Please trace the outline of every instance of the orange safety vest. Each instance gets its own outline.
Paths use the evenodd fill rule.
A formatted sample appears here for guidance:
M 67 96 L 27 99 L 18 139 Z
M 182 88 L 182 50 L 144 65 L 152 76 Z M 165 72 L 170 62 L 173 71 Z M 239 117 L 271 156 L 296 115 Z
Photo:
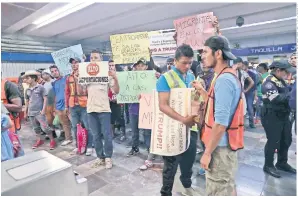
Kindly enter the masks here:
M 236 150 L 244 148 L 244 111 L 243 100 L 240 93 L 240 98 L 235 112 L 234 113 L 232 120 L 230 124 L 227 128 L 229 146 L 230 146 L 231 150 L 236 151 Z M 208 97 L 205 108 L 205 117 L 204 126 L 202 130 L 201 137 L 201 138 L 205 145 L 210 141 L 210 139 L 212 131 L 212 127 L 214 124 L 215 120 L 214 116 L 215 108 L 214 110 L 215 104 L 214 102 L 215 98 L 214 88 L 215 82 L 217 80 L 214 80 L 209 88 Z M 221 75 L 225 73 L 229 73 L 233 74 L 239 83 L 240 85 L 240 83 L 236 75 L 234 70 L 231 68 L 225 68 L 216 78 L 216 79 Z
M 13 126 L 8 130 L 15 132 L 17 131 L 15 130 L 20 130 L 21 128 L 21 122 L 20 117 L 18 112 L 17 116 L 14 116 L 10 113 L 9 115 L 11 120 L 13 121 Z M 5 90 L 5 85 L 7 81 L 6 79 L 2 79 L 1 82 L 1 100 L 3 104 L 8 104 L 8 102 Z
M 75 103 L 77 103 L 82 107 L 86 107 L 87 105 L 87 88 L 85 85 L 81 85 L 74 79 L 73 75 L 71 75 L 68 77 L 68 81 L 67 81 L 69 85 L 70 94 L 69 103 L 69 107 L 72 107 L 76 105 Z M 78 101 L 75 101 L 76 100 Z

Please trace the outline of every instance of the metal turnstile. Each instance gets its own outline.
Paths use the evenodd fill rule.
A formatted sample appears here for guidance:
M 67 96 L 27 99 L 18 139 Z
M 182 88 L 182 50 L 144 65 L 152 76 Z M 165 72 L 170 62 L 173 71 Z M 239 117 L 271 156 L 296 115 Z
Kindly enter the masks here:
M 88 190 L 87 179 L 79 176 L 80 175 L 75 176 L 73 169 L 71 164 L 45 151 L 37 151 L 18 158 L 6 161 L 1 163 L 1 195 L 4 196 L 84 196 L 88 195 Z

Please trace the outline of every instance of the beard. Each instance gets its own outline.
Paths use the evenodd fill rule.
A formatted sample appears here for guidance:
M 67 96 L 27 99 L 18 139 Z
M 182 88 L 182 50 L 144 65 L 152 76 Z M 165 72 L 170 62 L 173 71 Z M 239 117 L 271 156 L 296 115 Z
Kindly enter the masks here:
M 207 68 L 211 69 L 214 69 L 215 68 L 217 64 L 217 60 L 214 58 L 212 62 L 213 63 L 209 65 L 211 66 Z

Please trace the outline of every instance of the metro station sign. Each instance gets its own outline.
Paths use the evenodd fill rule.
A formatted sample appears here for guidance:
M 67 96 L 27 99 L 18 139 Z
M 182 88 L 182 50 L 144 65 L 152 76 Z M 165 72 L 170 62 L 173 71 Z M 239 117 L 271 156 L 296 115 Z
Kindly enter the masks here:
M 295 51 L 296 51 L 296 44 L 294 43 L 292 44 L 276 45 L 266 46 L 254 47 L 250 48 L 238 49 L 232 49 L 232 53 L 236 56 L 246 56 L 259 55 L 278 54 L 291 53 Z

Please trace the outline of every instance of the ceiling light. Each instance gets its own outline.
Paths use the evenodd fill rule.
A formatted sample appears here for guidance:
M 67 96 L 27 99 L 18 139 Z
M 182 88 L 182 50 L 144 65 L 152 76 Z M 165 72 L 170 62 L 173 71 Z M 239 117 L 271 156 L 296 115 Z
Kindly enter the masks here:
M 281 19 L 268 21 L 255 23 L 251 24 L 244 25 L 240 27 L 236 26 L 234 27 L 224 28 L 220 30 L 222 31 L 236 29 L 248 27 L 250 27 L 262 25 L 273 23 L 286 21 L 290 20 L 294 20 L 295 18 L 295 21 L 297 17 L 295 16 L 293 17 L 285 18 Z
M 33 29 L 35 29 L 39 28 L 55 21 L 68 15 L 84 8 L 94 3 L 94 2 L 73 2 L 75 3 L 70 3 L 66 5 L 61 8 L 55 10 L 49 14 L 46 15 L 40 18 L 32 23 L 37 26 Z

